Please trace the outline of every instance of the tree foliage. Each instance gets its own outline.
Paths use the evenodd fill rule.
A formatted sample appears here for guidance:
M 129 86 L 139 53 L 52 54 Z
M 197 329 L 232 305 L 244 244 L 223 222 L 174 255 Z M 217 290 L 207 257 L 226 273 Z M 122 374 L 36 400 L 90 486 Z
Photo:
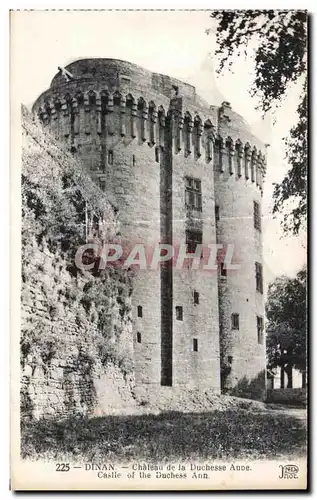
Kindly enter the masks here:
M 259 102 L 258 108 L 264 112 L 275 109 L 282 104 L 284 98 L 291 84 L 300 81 L 302 76 L 306 76 L 307 54 L 307 12 L 303 10 L 219 10 L 211 12 L 211 16 L 217 23 L 216 35 L 217 47 L 216 53 L 220 59 L 218 73 L 226 67 L 232 69 L 235 56 L 247 55 L 247 48 L 254 48 L 254 70 L 255 74 L 251 89 L 251 96 L 258 96 Z M 276 184 L 274 192 L 274 205 L 273 212 L 276 213 L 283 208 L 288 210 L 283 220 L 283 231 L 295 234 L 305 225 L 307 208 L 306 197 L 307 171 L 307 77 L 303 85 L 301 102 L 298 108 L 298 124 L 291 129 L 289 138 L 285 139 L 286 145 L 286 155 L 290 168 L 281 184 Z
M 268 367 L 271 368 L 281 367 L 288 373 L 291 368 L 295 368 L 301 371 L 306 371 L 307 332 L 306 301 L 306 288 L 307 272 L 305 267 L 293 279 L 284 276 L 276 278 L 274 282 L 269 285 L 266 307 L 267 325 L 266 329 L 267 335 L 267 347 Z

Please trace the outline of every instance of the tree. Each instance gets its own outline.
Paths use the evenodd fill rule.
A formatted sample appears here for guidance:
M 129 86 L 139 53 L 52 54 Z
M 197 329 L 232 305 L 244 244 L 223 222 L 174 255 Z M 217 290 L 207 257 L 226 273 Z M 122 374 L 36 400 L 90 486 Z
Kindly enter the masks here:
M 232 70 L 234 57 L 248 54 L 246 50 L 254 45 L 254 65 L 255 75 L 250 91 L 252 96 L 257 96 L 259 103 L 258 108 L 265 113 L 280 106 L 291 85 L 304 79 L 300 104 L 297 109 L 298 123 L 290 130 L 289 137 L 285 138 L 286 154 L 290 167 L 283 181 L 275 186 L 273 197 L 274 201 L 273 213 L 278 213 L 281 208 L 286 209 L 282 224 L 285 233 L 297 234 L 301 228 L 305 227 L 307 214 L 307 201 L 306 197 L 307 177 L 307 76 L 306 72 L 307 58 L 307 12 L 302 10 L 217 10 L 210 14 L 217 24 L 216 35 L 217 48 L 216 53 L 220 58 L 218 73 L 226 67 Z
M 306 288 L 307 272 L 305 267 L 292 279 L 284 276 L 276 278 L 274 282 L 269 285 L 266 307 L 267 325 L 266 329 L 267 335 L 267 340 L 266 344 L 267 348 L 268 368 L 273 369 L 277 367 L 281 367 L 282 375 L 286 371 L 288 379 L 288 387 L 292 387 L 292 369 L 295 368 L 301 371 L 305 377 L 306 372 L 307 330 L 306 303 Z

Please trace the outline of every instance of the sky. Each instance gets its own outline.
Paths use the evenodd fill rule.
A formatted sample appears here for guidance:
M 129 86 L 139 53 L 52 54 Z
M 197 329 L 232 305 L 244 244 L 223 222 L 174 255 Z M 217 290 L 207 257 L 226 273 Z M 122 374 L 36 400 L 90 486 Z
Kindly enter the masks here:
M 211 104 L 219 105 L 223 100 L 229 101 L 233 109 L 248 121 L 253 131 L 264 143 L 268 143 L 267 173 L 263 201 L 264 276 L 267 283 L 282 273 L 293 277 L 306 260 L 305 236 L 284 238 L 279 221 L 271 217 L 273 184 L 282 180 L 288 168 L 286 163 L 283 139 L 296 120 L 296 110 L 299 98 L 300 84 L 291 88 L 284 102 L 275 115 L 276 122 L 273 127 L 273 117 L 268 114 L 263 121 L 260 112 L 255 109 L 257 102 L 249 94 L 253 71 L 252 58 L 239 58 L 235 64 L 233 74 L 226 71 L 221 77 L 216 75 L 217 60 L 214 55 L 216 46 L 214 33 L 206 34 L 206 28 L 213 28 L 213 23 L 207 11 L 174 12 L 154 11 L 22 11 L 13 13 L 11 21 L 11 71 L 15 94 L 29 109 L 40 93 L 47 89 L 59 66 L 65 66 L 75 60 L 87 57 L 102 57 L 123 59 L 140 65 L 152 71 L 169 75 L 195 85 L 199 94 Z

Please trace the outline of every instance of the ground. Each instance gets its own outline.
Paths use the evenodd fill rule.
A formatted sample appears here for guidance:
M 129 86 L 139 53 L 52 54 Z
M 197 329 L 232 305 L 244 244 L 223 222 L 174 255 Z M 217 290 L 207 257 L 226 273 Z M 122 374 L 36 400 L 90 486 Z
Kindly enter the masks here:
M 59 459 L 66 458 L 70 461 L 75 460 L 80 462 L 97 461 L 127 462 L 135 459 L 151 461 L 151 463 L 169 461 L 251 459 L 283 459 L 304 456 L 306 452 L 306 409 L 291 409 L 276 405 L 253 402 L 246 400 L 236 403 L 237 398 L 232 398 L 232 408 L 214 409 L 210 411 L 190 412 L 166 411 L 154 412 L 144 408 L 131 415 L 112 415 L 88 419 L 74 417 L 63 421 L 24 422 L 22 426 L 22 458 Z

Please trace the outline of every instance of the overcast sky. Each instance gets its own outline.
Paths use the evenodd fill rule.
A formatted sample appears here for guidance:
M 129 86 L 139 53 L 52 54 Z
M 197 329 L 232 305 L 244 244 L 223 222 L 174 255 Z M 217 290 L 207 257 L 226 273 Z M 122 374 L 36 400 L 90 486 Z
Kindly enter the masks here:
M 271 217 L 273 183 L 282 180 L 288 167 L 284 159 L 284 147 L 282 139 L 295 121 L 300 87 L 296 86 L 292 89 L 280 110 L 276 114 L 276 124 L 272 128 L 270 115 L 263 121 L 260 113 L 255 110 L 256 102 L 248 93 L 252 77 L 252 60 L 239 60 L 235 65 L 235 74 L 227 72 L 218 79 L 215 74 L 216 61 L 213 56 L 215 49 L 215 38 L 213 34 L 207 35 L 204 30 L 213 26 L 208 12 L 156 12 L 76 11 L 64 12 L 27 11 L 13 13 L 12 26 L 12 75 L 15 80 L 15 95 L 30 108 L 39 94 L 48 88 L 58 66 L 65 66 L 74 60 L 87 57 L 99 57 L 116 58 L 133 62 L 153 71 L 170 75 L 195 85 L 199 93 L 211 104 L 219 104 L 226 99 L 251 125 L 255 134 L 266 143 L 270 143 L 268 150 L 268 168 L 263 201 L 264 269 L 266 282 L 270 281 L 277 275 L 285 274 L 293 276 L 306 260 L 306 251 L 303 246 L 304 238 L 283 238 L 279 222 Z

